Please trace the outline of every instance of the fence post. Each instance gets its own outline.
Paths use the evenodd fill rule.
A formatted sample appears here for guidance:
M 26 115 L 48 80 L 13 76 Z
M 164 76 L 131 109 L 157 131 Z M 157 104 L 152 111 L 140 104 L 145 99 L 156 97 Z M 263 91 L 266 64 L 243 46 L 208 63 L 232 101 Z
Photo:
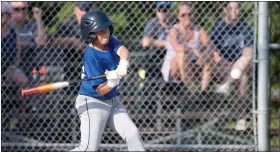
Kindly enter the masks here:
M 258 90 L 257 94 L 258 102 L 257 101 L 258 107 L 258 113 L 257 117 L 258 123 L 258 151 L 269 151 L 269 147 L 268 130 L 269 122 L 268 95 L 269 85 L 268 80 L 269 68 L 268 70 L 269 64 L 268 35 L 268 2 L 259 2 L 258 26 Z

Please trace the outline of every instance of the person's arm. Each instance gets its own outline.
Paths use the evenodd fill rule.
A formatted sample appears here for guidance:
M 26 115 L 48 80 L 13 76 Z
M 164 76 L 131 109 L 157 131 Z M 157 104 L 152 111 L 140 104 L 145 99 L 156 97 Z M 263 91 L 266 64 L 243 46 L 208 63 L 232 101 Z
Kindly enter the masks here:
M 16 61 L 14 65 L 16 68 L 18 66 L 21 61 L 21 48 L 22 50 L 19 37 L 18 33 L 16 33 L 16 46 L 17 52 L 16 57 Z
M 161 48 L 165 47 L 165 45 L 166 41 L 162 40 L 154 39 L 153 36 L 154 38 L 153 32 L 154 34 L 155 26 L 158 24 L 155 24 L 156 20 L 155 18 L 151 19 L 150 19 L 147 23 L 144 29 L 144 35 L 141 42 L 143 48 L 151 46 L 155 46 Z
M 117 53 L 120 58 L 120 60 L 125 60 L 129 61 L 130 54 L 128 50 L 125 46 L 121 45 L 123 46 L 121 46 L 118 48 Z
M 122 77 L 127 75 L 128 74 L 127 71 L 128 73 L 127 69 L 129 64 L 129 56 L 130 54 L 128 50 L 125 46 L 120 46 L 118 49 L 117 54 L 119 55 L 120 59 L 119 65 L 118 66 L 116 70 L 117 71 L 119 76 Z
M 154 39 L 152 42 L 152 46 L 153 45 L 160 48 L 164 48 L 166 43 L 166 41 L 164 40 L 158 40 Z
M 46 43 L 46 35 L 44 30 L 44 26 L 42 18 L 42 10 L 40 8 L 36 7 L 34 7 L 32 11 L 33 11 L 33 15 L 36 21 L 37 25 L 37 36 L 35 40 L 35 41 L 37 45 L 42 45 Z
M 215 51 L 215 47 L 211 41 L 208 37 L 207 33 L 206 32 L 203 28 L 200 28 L 200 33 L 199 31 L 200 35 L 200 36 L 202 44 L 206 46 L 207 47 L 205 53 L 206 51 L 209 55 L 209 53 L 213 53 Z
M 178 36 L 178 30 L 175 28 L 171 28 L 171 29 L 168 35 L 168 40 L 171 45 L 174 49 L 176 51 L 180 52 L 187 51 L 187 49 L 184 45 L 179 43 Z
M 103 96 L 112 90 L 113 88 L 108 85 L 106 81 L 105 83 L 99 85 L 96 89 L 97 93 L 102 96 Z
M 81 52 L 86 48 L 86 44 L 81 40 L 79 38 L 73 37 L 54 37 L 56 38 L 51 38 L 51 42 L 52 44 L 56 44 L 60 45 L 58 44 L 67 45 L 72 45 L 78 50 Z
M 97 86 L 96 90 L 98 94 L 102 96 L 106 94 L 112 90 L 113 88 L 119 84 L 120 79 L 116 70 L 112 70 L 114 71 L 108 71 L 104 72 L 106 73 L 107 82 L 103 83 L 98 86 Z

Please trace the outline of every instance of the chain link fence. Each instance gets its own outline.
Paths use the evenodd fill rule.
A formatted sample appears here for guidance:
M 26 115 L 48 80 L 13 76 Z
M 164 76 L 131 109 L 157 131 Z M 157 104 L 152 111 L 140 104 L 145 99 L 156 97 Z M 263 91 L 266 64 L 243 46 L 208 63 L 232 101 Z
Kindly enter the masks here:
M 130 74 L 121 82 L 119 96 L 140 131 L 147 150 L 207 150 L 223 150 L 254 151 L 256 144 L 256 126 L 253 111 L 255 111 L 255 70 L 252 61 L 243 77 L 245 83 L 240 85 L 240 81 L 232 81 L 231 86 L 226 93 L 217 93 L 218 88 L 228 80 L 232 66 L 234 62 L 215 62 L 213 54 L 209 53 L 202 57 L 208 58 L 203 65 L 198 64 L 199 56 L 191 54 L 194 58 L 190 60 L 191 53 L 187 54 L 182 60 L 184 64 L 184 71 L 188 79 L 184 79 L 179 76 L 176 80 L 165 82 L 161 70 L 167 52 L 165 48 L 149 47 L 143 47 L 141 42 L 144 34 L 145 27 L 151 18 L 156 18 L 156 2 L 96 2 L 91 2 L 90 9 L 103 9 L 115 23 L 114 28 L 114 34 L 131 52 Z M 11 16 L 16 18 L 19 13 L 26 13 L 28 19 L 34 21 L 25 31 L 32 31 L 31 35 L 20 33 L 21 41 L 28 40 L 24 37 L 31 37 L 30 44 L 22 43 L 21 52 L 21 60 L 16 67 L 12 67 L 16 54 L 8 53 L 3 51 L 17 50 L 10 40 L 3 41 L 2 35 L 1 67 L 2 71 L 1 96 L 1 130 L 2 150 L 13 150 L 56 151 L 69 150 L 78 145 L 80 139 L 79 120 L 74 106 L 80 85 L 74 85 L 66 89 L 40 95 L 22 97 L 20 93 L 21 88 L 31 87 L 44 83 L 80 79 L 82 51 L 85 45 L 82 41 L 79 32 L 79 26 L 74 15 L 75 9 L 75 2 L 29 2 L 24 9 L 13 7 Z M 193 21 L 197 26 L 204 28 L 209 38 L 213 40 L 214 27 L 217 20 L 226 16 L 223 2 L 191 2 Z M 253 2 L 240 2 L 240 17 L 247 22 L 250 28 L 244 36 L 252 40 L 256 39 L 256 17 L 257 4 Z M 103 134 L 100 150 L 127 150 L 125 143 L 117 133 L 107 127 Z M 167 10 L 158 7 L 158 11 L 170 13 L 170 25 L 177 23 L 179 2 L 173 2 L 171 8 Z M 209 65 L 210 74 L 207 88 L 202 90 L 202 77 L 205 65 Z M 36 7 L 42 9 L 42 21 L 45 33 L 39 32 L 41 24 Z M 208 46 L 203 44 L 198 50 L 201 54 L 205 53 Z M 234 51 L 222 52 L 227 56 L 236 55 Z M 251 41 L 252 49 L 255 53 L 255 41 Z M 226 29 L 232 32 L 237 29 Z M 218 29 L 218 33 L 225 29 Z M 218 44 L 223 41 L 217 41 L 216 48 Z M 225 41 L 225 37 L 219 37 Z M 226 33 L 219 34 L 222 36 Z

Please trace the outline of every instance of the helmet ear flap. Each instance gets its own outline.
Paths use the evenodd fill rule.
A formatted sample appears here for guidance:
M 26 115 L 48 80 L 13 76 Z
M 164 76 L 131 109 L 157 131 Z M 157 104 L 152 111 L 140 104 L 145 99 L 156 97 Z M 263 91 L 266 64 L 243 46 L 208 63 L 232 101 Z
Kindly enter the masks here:
M 92 33 L 89 33 L 89 35 L 91 42 L 94 42 L 97 38 L 96 34 L 94 32 L 90 32 Z

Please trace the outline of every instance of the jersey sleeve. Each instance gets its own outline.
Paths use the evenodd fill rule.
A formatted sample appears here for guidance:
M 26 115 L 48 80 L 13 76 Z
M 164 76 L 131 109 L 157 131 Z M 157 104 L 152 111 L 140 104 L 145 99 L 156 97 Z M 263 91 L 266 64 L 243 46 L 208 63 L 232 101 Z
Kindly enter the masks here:
M 84 79 L 98 76 L 106 74 L 105 73 L 105 71 L 101 68 L 99 63 L 95 56 L 91 54 L 90 55 L 88 51 L 87 54 L 84 54 L 84 62 L 82 70 L 82 79 Z M 88 84 L 89 82 L 92 87 L 97 86 L 107 81 L 106 80 L 105 78 L 101 78 L 99 79 L 88 81 L 86 81 Z
M 108 47 L 111 49 L 117 54 L 117 52 L 119 48 L 119 47 L 123 45 L 121 41 L 118 40 L 115 36 L 111 36 L 109 42 Z

